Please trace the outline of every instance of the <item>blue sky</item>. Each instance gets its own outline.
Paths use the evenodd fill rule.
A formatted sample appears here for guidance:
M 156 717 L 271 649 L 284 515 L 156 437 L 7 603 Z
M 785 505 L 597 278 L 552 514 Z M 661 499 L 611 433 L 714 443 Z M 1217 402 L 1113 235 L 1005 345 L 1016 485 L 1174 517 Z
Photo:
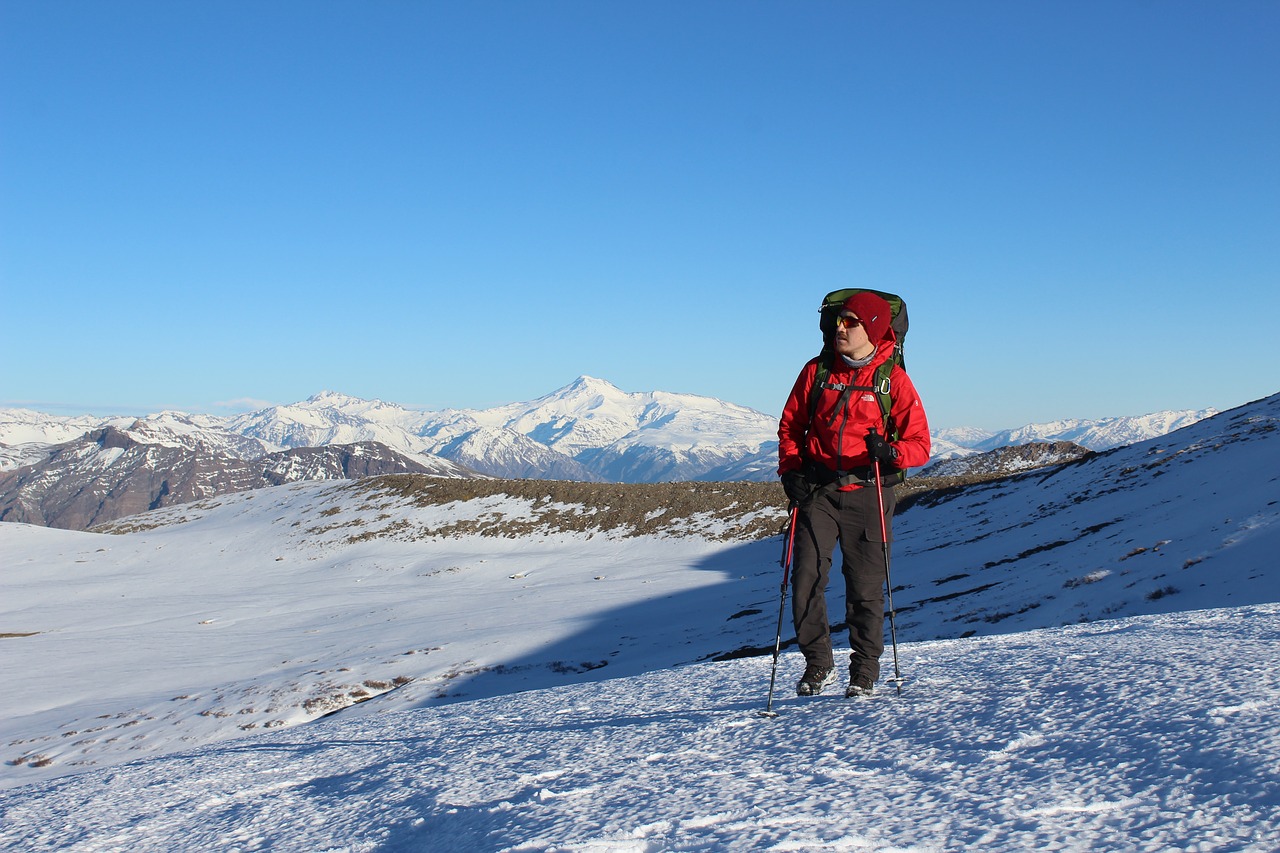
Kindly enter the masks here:
M 1239 404 L 1280 391 L 1280 153 L 1280 4 L 1272 2 L 542 2 L 2 2 L 0 33 L 0 404 L 57 413 L 144 413 L 170 408 L 219 414 L 302 399 L 324 389 L 425 408 L 482 407 L 537 397 L 588 373 L 626 390 L 702 393 L 777 414 L 800 367 L 818 348 L 816 304 L 828 290 L 859 285 L 902 293 L 913 318 L 906 359 L 935 427 L 1013 427 L 1029 422 Z

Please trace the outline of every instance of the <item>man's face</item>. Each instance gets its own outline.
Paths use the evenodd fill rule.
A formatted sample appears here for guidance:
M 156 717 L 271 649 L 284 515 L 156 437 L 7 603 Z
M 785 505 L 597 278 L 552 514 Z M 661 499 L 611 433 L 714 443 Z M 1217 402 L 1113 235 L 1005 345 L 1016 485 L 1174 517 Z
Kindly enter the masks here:
M 874 348 L 869 339 L 865 329 L 854 313 L 849 311 L 842 311 L 837 319 L 834 345 L 837 353 L 852 358 L 862 358 L 869 354 Z

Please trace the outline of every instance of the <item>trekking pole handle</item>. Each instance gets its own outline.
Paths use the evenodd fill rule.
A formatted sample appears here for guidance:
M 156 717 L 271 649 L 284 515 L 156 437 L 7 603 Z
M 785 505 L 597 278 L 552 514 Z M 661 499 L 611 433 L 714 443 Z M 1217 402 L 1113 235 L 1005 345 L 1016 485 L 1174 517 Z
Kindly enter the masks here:
M 788 525 L 787 538 L 780 563 L 784 570 L 782 582 L 782 587 L 785 591 L 788 582 L 793 555 L 794 548 L 795 530 L 799 507 L 798 503 L 792 502 L 791 506 L 790 519 Z

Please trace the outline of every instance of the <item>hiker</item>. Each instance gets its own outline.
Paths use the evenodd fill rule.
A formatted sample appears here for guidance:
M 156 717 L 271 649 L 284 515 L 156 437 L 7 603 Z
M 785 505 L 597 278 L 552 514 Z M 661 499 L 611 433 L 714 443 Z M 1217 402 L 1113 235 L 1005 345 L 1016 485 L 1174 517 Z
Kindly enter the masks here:
M 896 335 L 891 326 L 891 304 L 872 291 L 857 291 L 832 309 L 838 312 L 828 348 L 804 366 L 788 398 L 779 425 L 779 475 L 789 500 L 797 507 L 792 574 L 794 627 L 807 666 L 796 688 L 799 696 L 816 695 L 836 679 L 825 595 L 835 546 L 839 542 L 846 588 L 846 622 L 850 631 L 849 697 L 870 696 L 880 673 L 879 659 L 884 649 L 884 591 L 888 554 L 882 528 L 892 542 L 891 521 L 896 501 L 892 486 L 901 481 L 904 469 L 926 465 L 932 448 L 925 411 L 915 387 L 895 355 Z M 873 457 L 879 463 L 881 482 L 874 482 Z M 877 380 L 888 376 L 887 396 Z M 885 515 L 883 527 L 878 516 L 881 497 Z

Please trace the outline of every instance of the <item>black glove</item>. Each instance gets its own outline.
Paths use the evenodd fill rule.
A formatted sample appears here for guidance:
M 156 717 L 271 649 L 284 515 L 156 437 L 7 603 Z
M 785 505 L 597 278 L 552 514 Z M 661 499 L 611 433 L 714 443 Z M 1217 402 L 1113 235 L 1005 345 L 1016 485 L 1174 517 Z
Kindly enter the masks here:
M 808 498 L 812 490 L 812 486 L 802 470 L 794 470 L 781 475 L 781 482 L 785 493 L 793 504 L 801 504 Z
M 866 436 L 865 441 L 868 454 L 872 460 L 876 460 L 883 465 L 895 465 L 898 457 L 898 451 L 874 430 L 872 430 Z

